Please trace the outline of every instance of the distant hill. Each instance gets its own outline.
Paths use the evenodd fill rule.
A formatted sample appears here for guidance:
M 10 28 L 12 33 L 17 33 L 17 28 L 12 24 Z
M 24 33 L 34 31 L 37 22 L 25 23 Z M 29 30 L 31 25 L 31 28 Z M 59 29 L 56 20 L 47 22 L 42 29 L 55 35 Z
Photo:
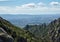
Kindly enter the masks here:
M 39 39 L 38 40 L 41 40 L 41 42 L 60 42 L 60 18 L 56 19 L 54 21 L 51 22 L 47 26 L 46 23 L 40 25 L 26 25 L 26 27 L 24 29 L 27 30 L 33 34 L 34 34 L 35 37 L 38 37 Z M 40 38 L 42 38 L 40 39 Z M 41 39 L 42 39 L 42 40 Z
M 23 27 L 28 24 L 38 24 L 47 23 L 47 24 L 54 20 L 55 19 L 59 18 L 60 16 L 60 14 L 51 14 L 39 15 L 24 15 L 20 14 L 19 16 L 19 14 L 15 15 L 9 14 L 0 14 L 0 16 L 9 21 L 13 24 L 20 27 Z

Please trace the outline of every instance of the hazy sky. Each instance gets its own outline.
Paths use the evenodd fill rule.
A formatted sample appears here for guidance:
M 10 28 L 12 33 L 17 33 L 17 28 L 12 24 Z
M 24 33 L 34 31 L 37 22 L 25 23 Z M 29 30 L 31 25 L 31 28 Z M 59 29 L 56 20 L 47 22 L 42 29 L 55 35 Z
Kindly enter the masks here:
M 0 0 L 0 14 L 60 14 L 60 0 Z

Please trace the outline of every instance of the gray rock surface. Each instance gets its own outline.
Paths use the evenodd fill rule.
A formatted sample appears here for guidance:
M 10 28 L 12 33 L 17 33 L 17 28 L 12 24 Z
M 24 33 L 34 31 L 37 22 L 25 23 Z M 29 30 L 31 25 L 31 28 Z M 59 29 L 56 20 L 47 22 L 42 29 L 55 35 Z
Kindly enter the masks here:
M 4 29 L 0 28 L 0 31 L 2 31 L 0 34 L 0 42 L 14 42 L 14 39 L 9 35 L 7 33 Z

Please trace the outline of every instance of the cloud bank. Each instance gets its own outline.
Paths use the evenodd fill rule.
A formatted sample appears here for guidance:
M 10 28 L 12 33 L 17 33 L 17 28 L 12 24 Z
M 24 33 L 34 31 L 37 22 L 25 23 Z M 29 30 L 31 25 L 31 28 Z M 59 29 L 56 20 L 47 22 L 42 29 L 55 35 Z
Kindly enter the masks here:
M 46 4 L 41 2 L 39 3 L 30 3 L 18 6 L 13 7 L 7 6 L 0 6 L 0 14 L 60 14 L 60 3 L 58 2 L 51 2 L 48 4 Z

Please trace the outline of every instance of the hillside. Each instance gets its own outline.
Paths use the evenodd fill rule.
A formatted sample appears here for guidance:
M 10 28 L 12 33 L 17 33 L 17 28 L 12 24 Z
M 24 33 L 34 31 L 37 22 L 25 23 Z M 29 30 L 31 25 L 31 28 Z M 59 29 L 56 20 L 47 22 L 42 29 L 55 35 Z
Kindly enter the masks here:
M 19 27 L 15 26 L 8 21 L 4 19 L 1 17 L 0 18 L 0 42 L 60 42 L 60 18 L 56 19 L 48 24 L 44 23 L 39 25 L 38 24 L 36 25 L 32 25 L 34 24 L 30 25 L 32 24 L 27 25 L 22 29 Z
M 39 25 L 26 25 L 24 29 L 27 30 L 33 34 L 34 34 L 35 37 L 39 38 L 39 41 L 41 37 L 42 41 L 40 42 L 60 42 L 60 18 L 58 19 L 56 19 L 50 23 L 48 25 L 44 23 Z
M 0 18 L 0 42 L 38 42 L 38 40 L 33 36 L 32 35 L 29 31 L 27 31 L 15 26 L 8 21 L 4 19 L 1 17 Z
M 59 19 L 52 21 L 49 25 L 49 30 L 48 35 L 49 33 L 50 42 L 60 42 L 60 17 Z

